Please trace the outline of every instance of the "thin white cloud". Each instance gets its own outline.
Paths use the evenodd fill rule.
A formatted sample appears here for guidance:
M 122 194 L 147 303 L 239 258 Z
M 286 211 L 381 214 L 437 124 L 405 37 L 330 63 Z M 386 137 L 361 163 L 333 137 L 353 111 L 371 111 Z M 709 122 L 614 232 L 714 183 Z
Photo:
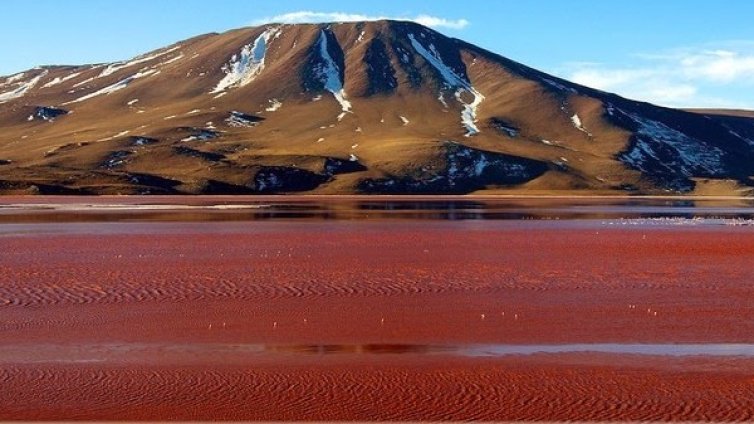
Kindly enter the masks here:
M 267 23 L 281 23 L 292 24 L 307 23 L 340 22 L 369 21 L 386 19 L 412 21 L 429 27 L 438 28 L 444 28 L 460 30 L 468 26 L 470 21 L 463 19 L 449 19 L 427 15 L 420 15 L 412 17 L 402 16 L 389 17 L 387 16 L 377 16 L 339 12 L 296 11 L 261 19 L 253 22 L 252 25 L 259 25 Z
M 719 93 L 742 92 L 751 92 L 751 88 L 754 84 L 754 51 L 751 44 L 740 43 L 736 45 L 717 48 L 702 47 L 679 49 L 669 52 L 636 55 L 632 57 L 639 62 L 632 66 L 611 66 L 606 64 L 579 62 L 566 64 L 557 74 L 580 84 L 606 91 L 614 92 L 627 97 L 673 107 L 754 107 L 754 98 L 749 98 L 742 102 L 740 93 L 727 99 Z
M 469 25 L 469 21 L 465 19 L 450 20 L 443 18 L 436 17 L 427 15 L 420 15 L 412 19 L 408 19 L 425 26 L 430 27 L 438 27 L 454 29 L 462 29 Z
M 751 80 L 754 76 L 754 54 L 746 54 L 738 52 L 725 50 L 717 50 L 715 51 L 707 51 L 682 58 L 680 62 L 683 70 L 689 78 L 702 78 L 717 82 L 721 82 L 725 83 L 743 79 Z

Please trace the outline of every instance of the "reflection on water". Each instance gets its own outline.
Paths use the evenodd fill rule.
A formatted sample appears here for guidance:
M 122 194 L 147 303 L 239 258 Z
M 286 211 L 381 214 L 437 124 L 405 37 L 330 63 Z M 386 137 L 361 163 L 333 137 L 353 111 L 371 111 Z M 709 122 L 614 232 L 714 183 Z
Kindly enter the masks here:
M 754 219 L 754 199 L 739 199 L 724 201 L 646 198 L 636 199 L 625 198 L 617 199 L 584 198 L 580 199 L 532 198 L 395 198 L 383 199 L 367 197 L 306 199 L 281 197 L 270 198 L 239 197 L 218 199 L 201 197 L 130 198 L 102 200 L 91 198 L 77 198 L 59 203 L 52 199 L 47 203 L 0 203 L 0 223 L 37 222 L 103 222 L 126 221 L 245 221 L 268 220 L 337 220 L 385 219 L 484 220 L 632 219 L 677 218 L 687 219 L 704 218 L 737 219 L 748 220 Z
M 286 353 L 316 355 L 339 354 L 440 354 L 454 356 L 479 357 L 500 357 L 514 355 L 552 354 L 563 353 L 592 353 L 673 356 L 737 356 L 754 357 L 754 344 L 638 344 L 599 343 L 595 344 L 512 345 L 506 344 L 466 345 L 387 344 L 343 344 L 279 345 L 246 345 L 258 353 Z M 243 349 L 242 345 L 236 347 Z
M 260 351 L 266 353 L 287 353 L 310 354 L 341 354 L 345 353 L 356 354 L 412 354 L 453 353 L 452 347 L 427 345 L 395 344 L 321 344 L 319 345 L 262 345 Z
M 514 355 L 528 355 L 548 353 L 591 353 L 678 356 L 739 356 L 754 357 L 754 344 L 628 344 L 606 343 L 599 344 L 524 345 L 491 344 L 487 345 L 422 345 L 400 344 L 364 344 L 342 345 L 261 345 L 257 350 L 261 353 L 289 353 L 322 355 L 327 354 L 441 354 L 455 356 L 482 357 L 498 357 Z
M 125 362 L 130 363 L 156 360 L 179 363 L 199 358 L 213 358 L 219 361 L 259 357 L 312 356 L 401 355 L 473 357 L 482 358 L 552 354 L 593 353 L 611 355 L 633 355 L 679 357 L 733 357 L 754 358 L 754 344 L 629 344 L 613 343 L 520 345 L 498 344 L 446 345 L 411 344 L 225 344 L 200 343 L 166 344 L 129 343 L 125 344 L 0 346 L 0 363 L 34 363 L 55 362 L 68 363 Z
M 465 356 L 486 356 L 527 355 L 542 353 L 585 353 L 592 352 L 596 353 L 671 356 L 737 356 L 754 357 L 754 344 L 566 344 L 562 345 L 498 345 L 478 346 L 464 349 L 461 353 Z

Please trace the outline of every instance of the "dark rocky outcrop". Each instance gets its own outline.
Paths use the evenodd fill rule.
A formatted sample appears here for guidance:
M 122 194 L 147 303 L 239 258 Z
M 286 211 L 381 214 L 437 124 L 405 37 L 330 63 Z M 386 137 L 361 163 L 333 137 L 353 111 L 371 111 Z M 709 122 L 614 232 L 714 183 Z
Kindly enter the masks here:
M 498 117 L 494 117 L 489 119 L 488 123 L 490 128 L 495 130 L 512 138 L 517 137 L 520 133 L 520 129 L 514 125 L 503 119 Z
M 261 193 L 277 193 L 307 191 L 315 189 L 321 184 L 329 180 L 328 176 L 319 174 L 306 170 L 294 167 L 276 166 L 269 166 L 267 167 L 262 167 L 256 174 L 254 178 L 254 187 L 256 192 Z
M 125 150 L 121 150 L 117 151 L 114 151 L 109 154 L 102 163 L 101 167 L 109 169 L 120 167 L 127 163 L 127 158 L 135 153 L 131 151 Z
M 381 39 L 376 38 L 371 40 L 363 59 L 364 65 L 366 69 L 368 80 L 367 96 L 392 93 L 397 88 L 398 84 L 385 44 Z
M 68 115 L 69 111 L 59 108 L 47 106 L 38 106 L 34 108 L 34 112 L 29 118 L 29 120 L 33 120 L 37 119 L 50 122 L 61 116 Z
M 311 47 L 301 74 L 302 87 L 305 92 L 317 93 L 326 91 L 326 83 L 328 79 L 328 73 L 332 71 L 337 72 L 337 78 L 342 84 L 345 76 L 345 65 L 344 61 L 345 55 L 336 37 L 329 27 L 326 27 L 321 30 L 320 35 L 316 42 Z M 322 47 L 323 43 L 326 44 L 325 54 L 329 57 L 323 57 Z M 333 64 L 336 69 L 331 69 Z M 331 64 L 328 59 L 332 60 Z
M 329 175 L 341 174 L 365 171 L 367 168 L 357 160 L 350 160 L 354 158 L 347 160 L 331 157 L 325 158 L 324 167 L 325 172 Z
M 159 141 L 158 139 L 145 136 L 132 136 L 128 137 L 128 141 L 131 146 L 139 147 L 158 143 Z
M 445 142 L 445 157 L 446 167 L 439 172 L 424 172 L 417 175 L 398 176 L 379 179 L 366 179 L 361 181 L 358 188 L 362 193 L 390 193 L 462 194 L 480 189 L 488 185 L 497 185 L 501 186 L 521 184 L 540 176 L 550 169 L 546 163 L 534 160 L 509 155 L 470 148 L 454 142 Z
M 229 115 L 225 120 L 228 126 L 233 127 L 253 127 L 258 125 L 263 122 L 265 118 L 253 115 L 238 111 L 231 111 Z
M 185 127 L 180 129 L 189 133 L 189 136 L 182 139 L 181 141 L 187 142 L 200 141 L 205 141 L 215 139 L 219 137 L 220 133 L 212 129 L 206 128 Z
M 225 155 L 217 153 L 203 151 L 184 146 L 174 146 L 173 149 L 174 152 L 180 155 L 188 156 L 202 159 L 208 161 L 212 162 L 216 162 L 221 161 L 226 159 Z

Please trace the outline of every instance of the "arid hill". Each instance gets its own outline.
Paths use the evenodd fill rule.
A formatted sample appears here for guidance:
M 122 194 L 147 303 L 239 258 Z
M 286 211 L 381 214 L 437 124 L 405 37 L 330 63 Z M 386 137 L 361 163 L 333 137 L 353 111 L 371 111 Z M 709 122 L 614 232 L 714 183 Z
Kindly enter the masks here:
M 749 115 L 728 116 L 714 111 L 682 111 L 634 101 L 565 81 L 414 23 L 381 21 L 308 25 L 268 25 L 199 36 L 124 62 L 78 66 L 45 66 L 0 79 L 0 192 L 105 194 L 162 193 L 437 193 L 692 193 L 749 194 L 754 173 L 754 119 Z

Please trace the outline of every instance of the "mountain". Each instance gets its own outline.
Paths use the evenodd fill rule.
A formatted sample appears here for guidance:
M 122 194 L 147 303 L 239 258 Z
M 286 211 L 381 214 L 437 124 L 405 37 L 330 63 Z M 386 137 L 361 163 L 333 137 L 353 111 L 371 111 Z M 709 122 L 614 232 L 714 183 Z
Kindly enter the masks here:
M 414 23 L 393 21 L 295 25 L 274 24 L 199 36 L 124 62 L 77 66 L 45 66 L 0 79 L 0 193 L 124 193 L 426 193 L 691 193 L 748 194 L 754 173 L 754 117 L 741 113 L 731 116 L 712 111 L 685 111 L 660 107 L 574 84 Z

